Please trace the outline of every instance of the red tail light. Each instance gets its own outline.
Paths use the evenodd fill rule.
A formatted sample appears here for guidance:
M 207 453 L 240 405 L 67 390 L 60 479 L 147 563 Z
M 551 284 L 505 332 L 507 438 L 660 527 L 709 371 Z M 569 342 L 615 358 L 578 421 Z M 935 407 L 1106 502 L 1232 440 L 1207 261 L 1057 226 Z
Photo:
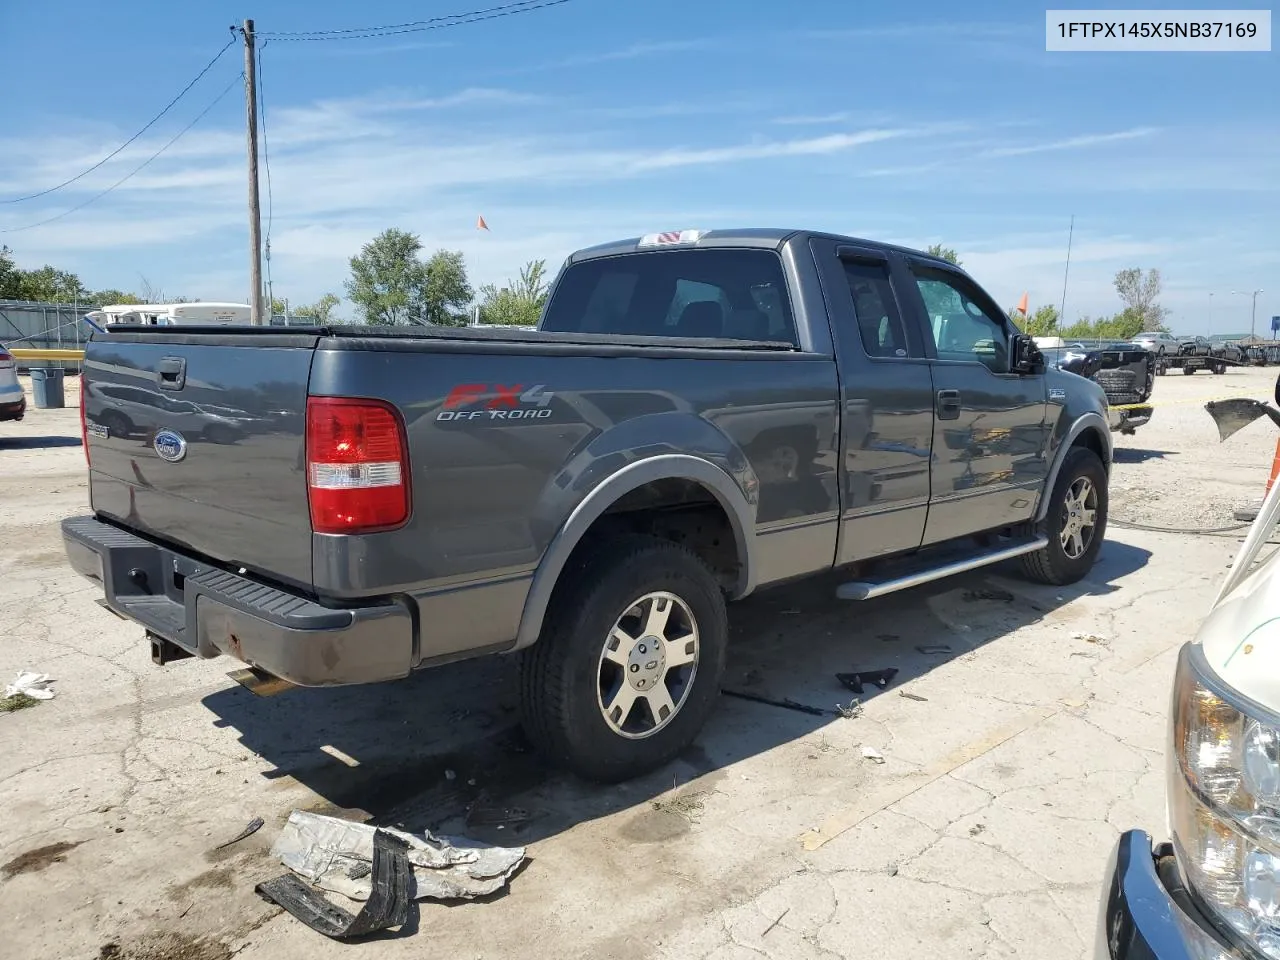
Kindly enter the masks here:
M 82 368 L 79 378 L 79 416 L 83 451 L 86 459 L 86 463 L 91 466 L 90 454 L 87 439 L 87 431 L 85 385 L 85 373 Z
M 324 533 L 367 533 L 403 526 L 410 514 L 409 473 L 407 447 L 402 419 L 394 406 L 377 400 L 313 397 L 308 399 L 305 437 L 310 511 L 313 531 Z

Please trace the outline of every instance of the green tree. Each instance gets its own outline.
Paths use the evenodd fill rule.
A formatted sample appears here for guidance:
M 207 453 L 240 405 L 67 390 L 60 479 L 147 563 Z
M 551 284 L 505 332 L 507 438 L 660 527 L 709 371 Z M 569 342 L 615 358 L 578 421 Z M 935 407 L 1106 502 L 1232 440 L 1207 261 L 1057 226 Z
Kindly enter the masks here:
M 1156 303 L 1162 289 L 1162 279 L 1158 270 L 1150 269 L 1145 272 L 1139 268 L 1128 268 L 1115 274 L 1114 283 L 1118 295 L 1125 308 L 1123 313 L 1139 320 L 1141 326 L 1133 332 L 1164 330 L 1164 321 L 1168 313 L 1167 309 Z
M 320 325 L 332 321 L 334 311 L 340 303 L 340 298 L 332 293 L 325 293 L 316 303 L 301 305 L 293 311 L 294 316 L 314 318 Z
M 533 260 L 522 267 L 518 280 L 509 280 L 501 289 L 491 283 L 481 286 L 479 290 L 481 296 L 480 315 L 483 323 L 518 326 L 534 326 L 539 322 L 548 294 L 545 260 Z
M 466 325 L 468 306 L 474 298 L 474 292 L 468 281 L 463 254 L 459 251 L 438 250 L 423 266 L 425 279 L 414 301 L 413 323 L 447 326 Z
M 956 249 L 944 247 L 941 243 L 930 244 L 926 251 L 929 255 L 941 258 L 957 266 L 961 265 Z
M 458 325 L 465 322 L 465 308 L 474 295 L 467 280 L 462 253 L 440 250 L 425 262 L 420 259 L 421 243 L 416 235 L 391 227 L 365 245 L 359 254 L 350 259 L 351 277 L 344 283 L 349 297 L 368 323 L 385 325 L 418 324 Z
M 88 301 L 97 306 L 104 306 L 116 304 L 139 304 L 143 302 L 140 298 L 133 294 L 110 288 L 90 293 Z
M 1057 308 L 1049 304 L 1044 304 L 1032 313 L 1024 317 L 1017 309 L 1011 309 L 1008 314 L 1013 323 L 1025 333 L 1034 337 L 1045 336 L 1056 336 L 1060 335 L 1058 328 L 1059 317 Z
M 0 245 L 0 299 L 20 299 L 20 290 L 21 272 L 16 266 L 11 249 L 4 245 Z

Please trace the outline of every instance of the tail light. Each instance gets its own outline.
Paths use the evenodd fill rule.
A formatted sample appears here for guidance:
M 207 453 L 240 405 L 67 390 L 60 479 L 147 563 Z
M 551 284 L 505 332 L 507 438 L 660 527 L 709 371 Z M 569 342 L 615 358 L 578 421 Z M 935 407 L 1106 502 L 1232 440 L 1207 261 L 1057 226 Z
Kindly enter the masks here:
M 7 352 L 4 348 L 0 347 L 0 370 L 7 370 L 16 368 L 12 355 Z
M 391 529 L 403 525 L 410 515 L 409 473 L 407 447 L 402 419 L 396 408 L 384 402 L 365 399 L 312 397 L 308 399 L 305 437 L 309 499 L 312 527 L 315 532 L 352 534 Z
M 85 372 L 82 367 L 79 378 L 79 417 L 83 450 L 87 464 L 91 466 L 90 452 L 87 437 L 86 398 L 86 381 Z

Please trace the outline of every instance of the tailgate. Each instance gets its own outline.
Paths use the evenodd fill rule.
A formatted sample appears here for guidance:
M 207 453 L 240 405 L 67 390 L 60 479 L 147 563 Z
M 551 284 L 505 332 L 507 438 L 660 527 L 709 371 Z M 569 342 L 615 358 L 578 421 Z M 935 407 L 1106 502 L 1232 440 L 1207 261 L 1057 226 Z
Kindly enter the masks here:
M 89 342 L 86 353 L 83 402 L 90 467 L 90 499 L 95 512 L 138 532 L 188 548 L 193 552 L 302 586 L 311 583 L 311 532 L 304 462 L 304 423 L 310 365 L 317 336 L 307 333 L 247 332 L 198 334 L 162 327 L 154 332 L 108 333 Z

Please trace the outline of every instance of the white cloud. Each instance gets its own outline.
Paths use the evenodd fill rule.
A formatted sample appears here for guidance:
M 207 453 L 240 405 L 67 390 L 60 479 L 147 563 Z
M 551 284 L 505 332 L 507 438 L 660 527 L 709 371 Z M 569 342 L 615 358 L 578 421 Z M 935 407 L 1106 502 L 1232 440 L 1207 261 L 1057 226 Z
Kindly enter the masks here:
M 981 153 L 981 157 L 1009 157 L 1063 150 L 1077 149 L 1136 139 L 1149 136 L 1158 132 L 1158 128 L 1150 127 L 1139 127 L 1126 130 L 1099 134 L 1087 134 L 1050 141 L 1013 146 L 992 148 Z

